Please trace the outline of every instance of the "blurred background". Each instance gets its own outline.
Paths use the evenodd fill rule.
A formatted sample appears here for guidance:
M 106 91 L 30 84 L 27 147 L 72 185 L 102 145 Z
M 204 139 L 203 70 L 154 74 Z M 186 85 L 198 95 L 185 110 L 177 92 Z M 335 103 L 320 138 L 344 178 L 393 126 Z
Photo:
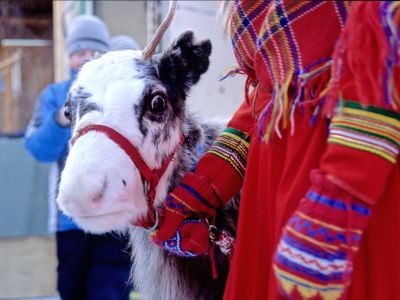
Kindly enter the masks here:
M 68 76 L 68 58 L 65 48 L 65 32 L 67 27 L 78 14 L 93 14 L 103 19 L 109 27 L 111 35 L 127 34 L 134 38 L 143 48 L 149 41 L 165 15 L 169 5 L 168 1 L 62 1 L 40 0 L 0 0 L 0 299 L 57 299 L 56 284 L 56 260 L 54 236 L 48 233 L 48 206 L 47 195 L 49 166 L 34 161 L 24 148 L 23 137 L 38 95 L 43 88 L 51 82 L 65 80 Z M 198 39 L 210 38 L 214 47 L 209 70 L 192 90 L 188 101 L 190 110 L 205 118 L 216 117 L 229 118 L 243 99 L 244 78 L 240 75 L 219 81 L 228 71 L 237 65 L 232 53 L 230 38 L 224 38 L 223 26 L 218 14 L 219 1 L 178 1 L 178 10 L 171 26 L 166 33 L 159 47 L 159 52 L 166 48 L 174 38 L 186 29 L 193 29 Z

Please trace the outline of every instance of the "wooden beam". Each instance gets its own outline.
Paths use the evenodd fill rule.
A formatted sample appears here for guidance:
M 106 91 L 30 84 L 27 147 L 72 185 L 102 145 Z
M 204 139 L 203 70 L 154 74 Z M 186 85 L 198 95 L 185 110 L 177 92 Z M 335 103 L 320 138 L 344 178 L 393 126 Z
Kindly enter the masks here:
M 53 26 L 54 64 L 54 80 L 59 81 L 64 80 L 68 78 L 68 61 L 66 53 L 65 44 L 64 31 L 63 33 L 64 25 L 64 10 L 65 2 L 53 0 Z
M 11 133 L 16 131 L 17 123 L 15 102 L 13 98 L 12 87 L 12 65 L 9 64 L 2 69 L 4 84 L 4 94 L 3 111 L 4 109 L 3 131 L 6 133 Z M 10 53 L 6 48 L 2 48 L 2 61 L 9 57 Z
M 52 21 L 51 18 L 47 17 L 34 16 L 30 17 L 19 16 L 15 17 L 8 16 L 6 20 L 7 26 L 27 26 L 42 27 L 46 27 L 51 26 Z

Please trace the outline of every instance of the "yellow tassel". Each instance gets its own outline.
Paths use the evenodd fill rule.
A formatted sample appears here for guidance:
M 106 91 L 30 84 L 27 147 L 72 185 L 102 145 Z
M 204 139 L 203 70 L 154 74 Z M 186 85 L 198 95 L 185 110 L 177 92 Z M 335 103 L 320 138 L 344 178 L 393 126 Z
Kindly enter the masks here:
M 283 94 L 283 128 L 286 129 L 287 127 L 288 108 L 289 104 L 289 99 L 288 101 L 289 95 L 289 87 L 292 80 L 293 75 L 293 71 L 288 74 L 288 77 L 284 85 Z
M 268 124 L 266 131 L 266 133 L 263 138 L 266 143 L 270 142 L 269 141 L 272 128 L 272 126 L 274 123 L 275 116 L 278 109 L 278 107 L 277 103 L 279 98 L 280 90 L 278 83 L 275 88 L 275 90 L 276 94 L 274 99 L 271 99 L 272 102 L 273 100 L 273 110 L 271 116 L 271 118 Z
M 325 71 L 325 69 L 329 69 L 332 64 L 332 60 L 329 60 L 320 66 L 307 73 L 302 73 L 299 77 L 304 80 L 305 80 L 312 77 L 316 74 L 320 72 Z
M 399 105 L 400 105 L 400 100 L 398 92 L 396 87 L 394 83 L 393 76 L 391 78 L 391 84 L 393 88 L 393 100 L 395 101 L 392 101 L 392 105 L 395 110 L 397 110 Z

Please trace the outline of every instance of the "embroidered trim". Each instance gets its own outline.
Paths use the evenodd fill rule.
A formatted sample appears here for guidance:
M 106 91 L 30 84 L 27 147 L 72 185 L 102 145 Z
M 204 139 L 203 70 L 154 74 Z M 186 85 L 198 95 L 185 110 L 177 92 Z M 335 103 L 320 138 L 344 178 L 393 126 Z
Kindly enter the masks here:
M 176 232 L 175 236 L 172 237 L 172 238 L 161 243 L 161 246 L 168 251 L 180 256 L 189 257 L 194 257 L 198 255 L 190 251 L 186 251 L 182 249 L 182 244 L 181 246 L 182 240 L 182 235 L 180 230 L 179 228 Z M 192 219 L 188 219 L 186 220 L 185 220 L 181 226 L 181 227 L 186 224 L 191 223 L 195 224 L 199 224 L 202 222 L 199 220 Z
M 303 266 L 308 267 L 316 271 L 324 274 L 328 274 L 332 272 L 341 272 L 345 271 L 346 264 L 346 260 L 334 257 L 333 259 L 317 259 L 312 255 L 292 247 L 283 241 L 282 241 L 278 247 L 279 254 L 287 259 L 292 260 L 297 263 Z
M 249 143 L 246 134 L 233 128 L 226 128 L 222 134 L 218 138 L 210 148 L 207 152 L 208 153 L 215 155 L 227 161 L 235 170 L 241 178 L 243 178 L 246 167 L 248 149 L 249 147 Z
M 361 240 L 361 231 L 355 232 L 354 228 L 348 238 L 344 228 L 340 231 L 330 228 L 320 223 L 315 223 L 305 219 L 295 214 L 290 220 L 286 228 L 290 233 L 294 234 L 299 237 L 305 239 L 314 244 L 319 244 L 325 247 L 330 248 L 335 250 L 339 249 L 338 245 L 339 246 L 344 248 L 349 247 L 348 239 L 350 239 L 352 245 Z
M 363 230 L 370 215 L 370 209 L 362 204 L 346 200 L 344 195 L 339 195 L 335 192 L 311 188 L 304 199 L 300 202 L 300 206 L 289 220 L 284 229 L 283 235 L 278 245 L 275 257 L 274 269 L 280 285 L 287 295 L 291 295 L 295 288 L 305 300 L 319 295 L 323 299 L 340 299 L 348 283 L 348 277 L 352 269 L 352 257 L 358 250 Z
M 348 147 L 372 153 L 381 157 L 394 164 L 399 153 L 400 139 L 400 115 L 388 110 L 371 106 L 363 107 L 358 103 L 349 101 L 342 101 L 330 125 L 330 132 L 328 142 L 342 145 Z
M 186 216 L 190 214 L 193 209 L 186 203 L 173 194 L 169 195 L 168 194 L 167 200 L 166 198 L 165 208 L 170 211 L 182 216 Z
M 190 195 L 196 199 L 207 207 L 211 209 L 216 209 L 216 207 L 211 204 L 204 198 L 194 189 L 190 186 L 186 184 L 182 183 L 179 185 L 191 194 Z M 187 204 L 184 201 L 180 200 L 180 201 L 186 205 L 193 211 L 196 211 Z M 177 198 L 174 194 L 173 196 Z
M 276 274 L 279 278 L 283 288 L 288 295 L 294 288 L 296 286 L 300 294 L 304 296 L 307 299 L 319 293 L 323 299 L 339 299 L 344 290 L 345 286 L 340 284 L 336 285 L 319 285 L 289 273 L 282 270 L 275 265 L 273 265 Z
M 190 202 L 181 200 L 178 196 L 172 193 L 166 198 L 165 208 L 170 211 L 180 215 L 182 216 L 186 216 L 197 210 L 195 209 L 189 205 Z M 196 201 L 198 201 L 207 207 L 211 209 L 215 209 L 216 208 L 212 205 L 197 192 L 192 188 L 189 186 L 185 184 L 181 183 L 180 186 L 181 187 L 191 194 L 189 199 L 193 199 Z
M 346 203 L 343 201 L 323 195 L 311 190 L 307 194 L 307 199 L 323 204 L 342 211 L 346 211 Z M 370 209 L 360 204 L 356 204 L 354 202 L 351 206 L 352 211 L 359 213 L 359 214 L 364 216 L 368 216 L 371 214 Z

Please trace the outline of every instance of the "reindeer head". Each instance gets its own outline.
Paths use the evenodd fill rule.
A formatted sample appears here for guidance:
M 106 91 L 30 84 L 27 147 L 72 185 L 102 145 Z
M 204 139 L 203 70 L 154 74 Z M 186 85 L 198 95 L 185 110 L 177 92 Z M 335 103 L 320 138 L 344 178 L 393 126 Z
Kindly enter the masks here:
M 129 50 L 116 52 L 110 52 L 84 65 L 70 90 L 69 98 L 66 104 L 72 126 L 72 136 L 76 135 L 79 130 L 90 124 L 99 124 L 113 128 L 125 137 L 132 145 L 136 147 L 145 163 L 153 170 L 161 166 L 163 159 L 172 153 L 179 143 L 182 132 L 182 125 L 185 118 L 185 99 L 190 87 L 198 81 L 201 75 L 208 69 L 211 44 L 209 40 L 195 43 L 192 31 L 186 31 L 162 54 L 151 59 L 143 59 L 142 52 Z M 141 177 L 137 168 L 124 151 L 104 134 L 97 132 L 89 132 L 75 141 L 71 148 L 61 179 L 57 201 L 63 212 L 74 218 L 83 229 L 96 233 L 125 229 L 133 221 L 147 214 L 148 209 Z M 166 197 L 168 178 L 174 169 L 171 163 L 157 187 L 156 205 Z

